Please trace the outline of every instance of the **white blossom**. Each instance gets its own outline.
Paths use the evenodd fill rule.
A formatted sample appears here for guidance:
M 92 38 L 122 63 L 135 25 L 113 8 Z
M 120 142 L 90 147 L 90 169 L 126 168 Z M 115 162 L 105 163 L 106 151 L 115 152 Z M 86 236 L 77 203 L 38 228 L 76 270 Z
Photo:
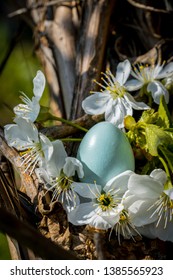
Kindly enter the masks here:
M 152 97 L 155 103 L 158 104 L 160 103 L 160 98 L 163 94 L 164 95 L 166 103 L 170 102 L 169 101 L 169 93 L 166 88 L 160 81 L 162 79 L 167 78 L 173 74 L 173 62 L 168 63 L 164 68 L 164 64 L 160 65 L 160 64 L 150 66 L 146 66 L 140 65 L 139 66 L 134 68 L 134 70 L 131 70 L 131 75 L 136 79 L 132 79 L 128 81 L 125 85 L 128 90 L 131 91 L 137 90 L 141 88 L 146 85 L 147 89 L 147 92 L 151 92 Z
M 143 234 L 147 236 L 151 236 L 151 231 L 153 237 L 157 237 L 163 240 L 173 241 L 173 189 L 172 185 L 167 177 L 166 173 L 161 169 L 156 169 L 152 171 L 150 175 L 143 175 L 133 174 L 129 179 L 128 186 L 128 190 L 125 195 L 124 203 L 125 207 L 127 207 L 133 223 L 139 230 Z
M 124 209 L 124 207 L 122 203 L 122 199 L 124 194 L 127 189 L 127 185 L 129 177 L 133 172 L 128 170 L 120 174 L 113 178 L 103 187 L 99 185 L 93 184 L 82 183 L 78 183 L 74 185 L 74 191 L 78 193 L 80 197 L 80 204 L 72 211 L 68 213 L 68 219 L 72 224 L 77 225 L 89 224 L 93 228 L 106 230 L 109 228 L 114 228 L 115 224 L 119 222 L 121 214 Z
M 129 76 L 131 69 L 130 61 L 126 60 L 123 62 L 119 63 L 117 67 L 116 75 L 115 78 L 109 69 L 104 75 L 107 79 L 102 78 L 105 84 L 100 86 L 105 90 L 100 92 L 96 92 L 87 98 L 82 102 L 82 106 L 85 112 L 86 113 L 92 115 L 101 114 L 105 113 L 105 120 L 110 122 L 114 124 L 119 128 L 124 128 L 124 119 L 126 115 L 133 115 L 133 109 L 138 110 L 145 110 L 150 108 L 144 102 L 137 102 L 127 90 L 125 84 Z
M 34 95 L 31 100 L 30 100 L 26 94 L 22 92 L 22 96 L 20 96 L 21 100 L 25 103 L 23 104 L 19 104 L 13 108 L 16 117 L 21 117 L 32 121 L 33 122 L 36 120 L 40 110 L 40 105 L 39 103 L 43 93 L 45 86 L 45 77 L 43 73 L 39 70 L 33 80 L 33 91 Z
M 57 140 L 53 142 L 54 151 L 51 158 L 44 167 L 36 169 L 36 173 L 39 178 L 45 182 L 46 187 L 48 191 L 53 191 L 52 200 L 55 199 L 61 203 L 66 211 L 70 211 L 74 208 L 79 204 L 79 200 L 78 196 L 74 190 L 75 183 L 73 177 L 77 173 L 78 177 L 81 178 L 84 176 L 82 163 L 77 159 L 73 157 L 68 157 L 64 147 L 61 141 Z
M 37 165 L 41 166 L 45 164 L 46 161 L 49 161 L 53 153 L 53 147 L 52 143 L 46 136 L 41 133 L 39 133 L 36 127 L 31 121 L 21 118 L 16 118 L 15 121 L 17 123 L 6 125 L 4 128 L 4 132 L 5 138 L 9 146 L 12 147 L 16 148 L 20 153 L 22 161 L 22 165 L 26 165 L 25 172 L 31 167 L 32 167 L 31 174 Z

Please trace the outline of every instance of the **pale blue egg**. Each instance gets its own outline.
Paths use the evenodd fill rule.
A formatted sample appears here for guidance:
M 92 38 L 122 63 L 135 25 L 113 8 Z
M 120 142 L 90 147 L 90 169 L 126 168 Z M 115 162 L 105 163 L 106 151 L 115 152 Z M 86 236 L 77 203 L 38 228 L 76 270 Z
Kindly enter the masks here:
M 127 138 L 123 132 L 112 124 L 108 122 L 100 122 L 92 127 L 86 134 L 82 140 L 79 147 L 77 154 L 77 158 L 82 162 L 84 170 L 84 176 L 81 180 L 82 182 L 93 183 L 95 182 L 103 186 L 112 178 L 126 170 L 130 170 L 134 171 L 135 165 L 133 152 L 130 144 Z

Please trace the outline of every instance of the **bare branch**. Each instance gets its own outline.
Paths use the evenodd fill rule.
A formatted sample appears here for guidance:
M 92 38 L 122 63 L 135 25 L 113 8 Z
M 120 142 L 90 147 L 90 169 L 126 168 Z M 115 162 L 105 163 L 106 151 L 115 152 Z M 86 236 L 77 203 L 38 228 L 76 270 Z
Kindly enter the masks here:
M 159 9 L 152 6 L 150 6 L 137 2 L 139 1 L 133 0 L 127 0 L 130 4 L 138 8 L 153 12 L 163 13 L 167 13 L 167 14 L 171 12 L 170 10 Z

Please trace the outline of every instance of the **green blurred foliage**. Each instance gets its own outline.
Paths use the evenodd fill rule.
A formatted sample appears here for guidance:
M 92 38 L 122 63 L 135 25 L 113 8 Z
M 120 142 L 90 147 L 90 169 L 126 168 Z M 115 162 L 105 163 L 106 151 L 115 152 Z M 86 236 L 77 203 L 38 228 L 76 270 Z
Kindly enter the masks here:
M 11 258 L 8 246 L 8 243 L 5 235 L 0 232 L 0 260 L 10 260 Z
M 19 97 L 21 91 L 28 95 L 28 97 L 33 97 L 33 83 L 32 81 L 36 74 L 37 70 L 43 70 L 37 58 L 34 53 L 34 43 L 29 40 L 21 40 L 15 47 L 8 60 L 0 76 L 0 125 L 2 126 L 12 122 L 14 115 L 13 111 L 13 107 L 21 102 Z M 8 35 L 8 30 L 5 25 L 0 23 L 0 63 L 6 54 L 8 47 L 9 42 Z M 40 103 L 45 106 L 49 106 L 49 98 L 48 89 L 46 88 L 41 99 Z

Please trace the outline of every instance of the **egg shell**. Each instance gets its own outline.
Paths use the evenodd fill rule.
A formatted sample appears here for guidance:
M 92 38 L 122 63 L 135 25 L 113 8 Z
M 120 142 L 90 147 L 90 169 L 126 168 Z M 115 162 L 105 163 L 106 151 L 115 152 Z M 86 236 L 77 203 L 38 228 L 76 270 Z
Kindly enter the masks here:
M 96 183 L 103 186 L 111 179 L 124 171 L 129 170 L 134 171 L 135 165 L 134 157 L 132 149 L 130 144 L 127 138 L 123 132 L 112 124 L 108 122 L 100 122 L 92 127 L 86 134 L 82 140 L 78 149 L 77 158 L 82 162 L 84 170 L 84 177 L 80 181 L 88 183 Z

